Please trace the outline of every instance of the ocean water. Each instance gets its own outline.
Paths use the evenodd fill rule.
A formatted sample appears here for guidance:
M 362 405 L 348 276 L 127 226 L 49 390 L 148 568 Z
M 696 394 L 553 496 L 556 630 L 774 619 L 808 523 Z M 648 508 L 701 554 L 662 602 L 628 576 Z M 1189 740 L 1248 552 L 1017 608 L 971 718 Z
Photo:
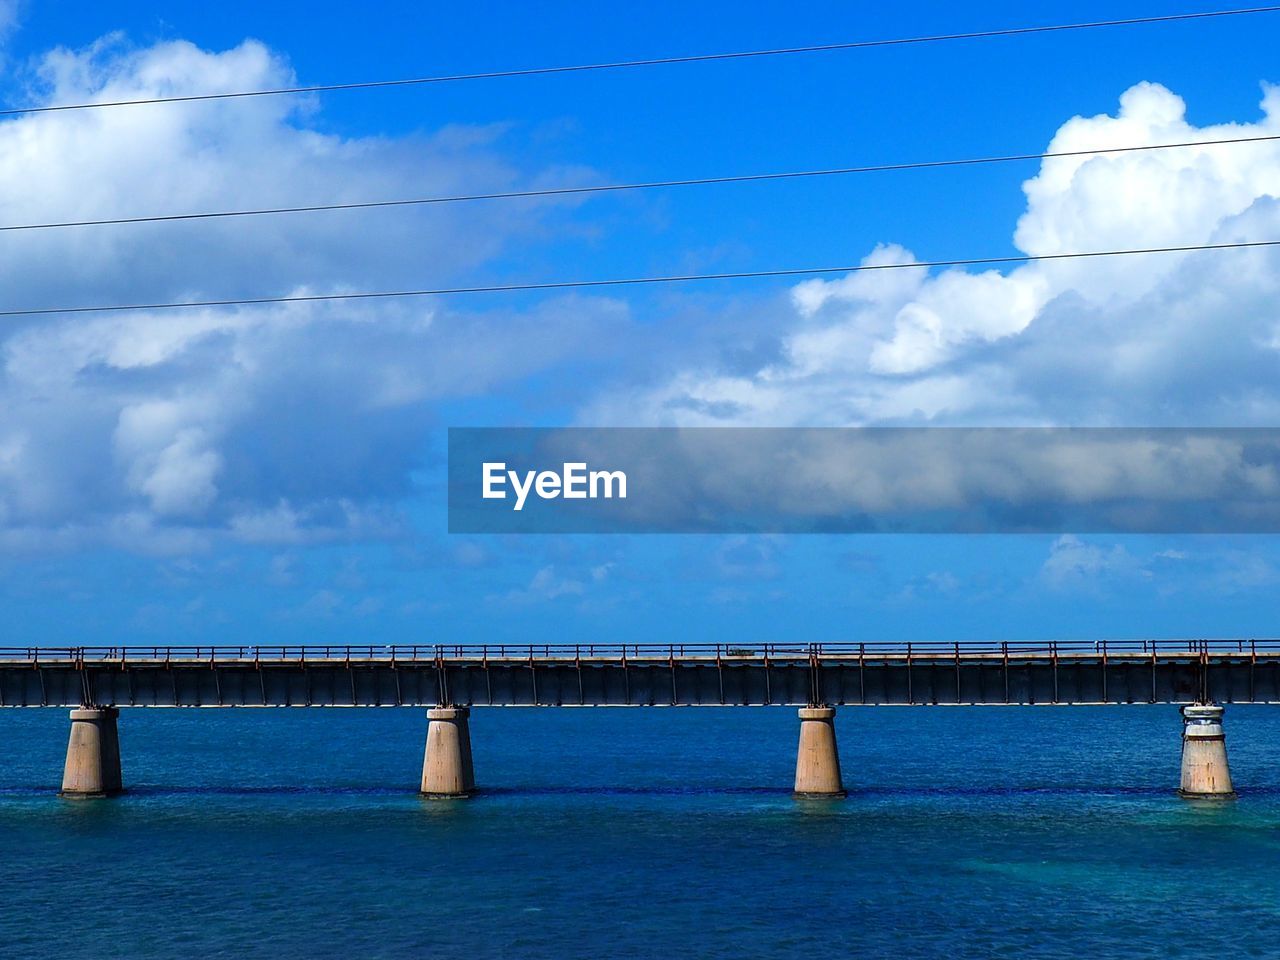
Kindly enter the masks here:
M 463 802 L 426 802 L 415 796 L 426 726 L 422 710 L 124 710 L 119 722 L 128 795 L 112 801 L 66 801 L 56 797 L 69 722 L 63 710 L 0 711 L 0 958 L 105 958 L 241 957 L 300 958 L 655 958 L 894 957 L 898 958 L 1277 957 L 1280 944 L 1280 709 L 1229 707 L 1228 749 L 1241 798 L 1228 804 L 1187 803 L 1176 798 L 1180 723 L 1176 707 L 1100 708 L 845 708 L 836 718 L 848 800 L 797 802 L 789 795 L 798 727 L 794 709 L 476 709 L 471 718 L 479 797 Z

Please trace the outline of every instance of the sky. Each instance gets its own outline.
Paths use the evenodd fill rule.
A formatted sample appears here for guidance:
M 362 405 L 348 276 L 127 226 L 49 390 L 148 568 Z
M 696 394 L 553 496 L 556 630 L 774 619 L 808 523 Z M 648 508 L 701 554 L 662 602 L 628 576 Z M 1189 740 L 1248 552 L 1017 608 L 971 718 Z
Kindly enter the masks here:
M 1028 265 L 563 292 L 4 318 L 0 342 L 0 645 L 162 643 L 700 642 L 1274 635 L 1280 547 L 1271 536 L 450 536 L 442 477 L 449 426 L 1280 426 L 1280 253 L 1248 250 Z M 0 225 L 723 175 L 1280 134 L 1280 13 L 1255 16 L 756 59 L 268 98 L 0 116 Z M 177 223 L 0 232 L 0 308 L 12 309 L 774 269 L 1280 239 L 1280 146 L 1271 143 L 621 194 Z M 922 35 L 1216 9 L 1205 3 L 809 4 L 800 12 L 771 5 L 361 4 L 358 13 L 310 4 L 0 3 L 0 108 L 472 72 Z

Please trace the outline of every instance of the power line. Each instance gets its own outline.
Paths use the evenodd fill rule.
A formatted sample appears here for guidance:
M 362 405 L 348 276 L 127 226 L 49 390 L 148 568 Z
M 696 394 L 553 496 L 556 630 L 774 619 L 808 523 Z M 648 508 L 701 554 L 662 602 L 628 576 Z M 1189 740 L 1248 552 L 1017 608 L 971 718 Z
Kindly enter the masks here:
M 1239 16 L 1280 11 L 1279 5 L 1257 7 L 1121 19 L 996 29 L 982 31 L 858 41 L 758 50 L 679 56 L 584 64 L 516 69 L 460 74 L 302 86 L 219 93 L 0 109 L 1 116 L 154 104 L 220 100 L 483 80 L 731 60 L 1012 36 Z
M 979 165 L 1208 146 L 1280 141 L 1280 134 L 1249 137 L 1023 154 L 910 162 L 823 169 L 569 187 L 358 202 L 335 203 L 282 207 L 34 223 L 0 226 L 0 233 L 63 228 L 152 223 L 426 205 L 491 200 L 527 199 L 679 187 L 773 181 L 871 173 Z
M 0 310 L 0 317 L 10 317 L 162 310 L 196 308 L 426 297 L 467 294 L 542 291 L 640 285 L 668 284 L 701 281 L 809 276 L 890 270 L 966 266 L 981 266 L 1153 254 L 1245 249 L 1280 246 L 1280 240 L 1253 241 L 1034 255 L 952 259 L 904 263 L 864 264 L 842 266 L 602 279 L 524 283 L 411 290 L 280 296 L 235 299 Z

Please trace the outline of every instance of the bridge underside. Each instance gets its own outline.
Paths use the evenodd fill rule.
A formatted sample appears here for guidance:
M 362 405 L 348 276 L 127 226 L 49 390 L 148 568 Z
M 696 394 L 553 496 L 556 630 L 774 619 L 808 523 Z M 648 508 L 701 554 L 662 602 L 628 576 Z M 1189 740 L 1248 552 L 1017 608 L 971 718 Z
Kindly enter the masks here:
M 1280 703 L 1280 653 L 1248 654 L 1072 655 L 849 656 L 809 658 L 559 659 L 333 660 L 327 659 L 180 661 L 153 660 L 0 662 L 0 706 L 200 707 L 221 706 L 571 706 L 1023 704 L 1226 703 Z

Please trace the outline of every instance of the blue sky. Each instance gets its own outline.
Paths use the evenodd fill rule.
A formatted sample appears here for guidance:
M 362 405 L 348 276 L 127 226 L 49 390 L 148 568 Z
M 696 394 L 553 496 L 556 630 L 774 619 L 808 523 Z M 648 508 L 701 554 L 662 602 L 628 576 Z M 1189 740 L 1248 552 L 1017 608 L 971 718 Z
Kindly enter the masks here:
M 509 295 L 439 302 L 14 321 L 0 335 L 0 642 L 28 643 L 936 638 L 1272 634 L 1280 552 L 1269 537 L 448 537 L 438 463 L 448 425 L 869 424 L 1277 425 L 1278 259 L 1268 254 L 1218 254 L 1150 263 L 939 277 L 909 289 L 777 280 L 561 296 Z M 9 222 L 838 166 L 1124 143 L 1280 131 L 1279 14 L 725 63 L 0 120 L 0 219 Z M 7 306 L 36 306 L 847 264 L 872 256 L 925 259 L 1280 236 L 1280 151 L 1214 152 L 1040 169 L 1032 164 L 665 191 L 594 199 L 5 235 L 0 240 Z M 0 3 L 0 98 L 11 107 L 119 92 L 126 96 L 462 72 L 1164 14 L 1165 4 L 812 4 L 800 13 L 770 5 L 467 5 L 361 4 L 359 17 L 306 4 Z

